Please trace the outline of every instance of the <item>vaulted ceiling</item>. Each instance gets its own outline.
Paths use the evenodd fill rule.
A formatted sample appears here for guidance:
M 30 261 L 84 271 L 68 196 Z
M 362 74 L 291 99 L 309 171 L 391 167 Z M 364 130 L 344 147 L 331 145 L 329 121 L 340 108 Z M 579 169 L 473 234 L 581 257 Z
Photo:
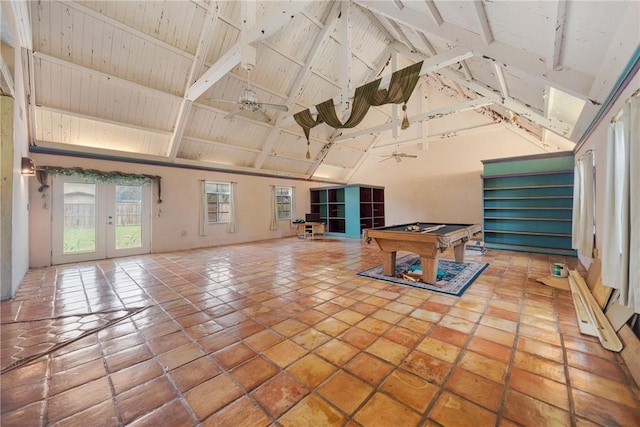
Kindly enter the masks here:
M 339 116 L 346 119 L 355 88 L 382 76 L 383 88 L 393 71 L 422 60 L 421 78 L 407 109 L 412 125 L 471 110 L 543 144 L 552 134 L 565 138 L 570 146 L 581 140 L 625 72 L 639 47 L 638 19 L 640 12 L 638 1 L 442 1 L 438 0 L 340 1 L 53 1 L 16 2 L 13 12 L 20 41 L 10 40 L 3 28 L 3 42 L 26 48 L 28 108 L 34 151 L 71 152 L 232 171 L 347 182 L 366 156 L 397 137 L 403 112 L 395 104 L 372 108 L 358 127 L 336 130 L 324 124 L 312 129 L 307 159 L 307 140 L 292 114 L 333 98 Z M 236 101 L 250 88 L 261 103 L 284 105 L 288 111 L 265 108 L 269 123 L 261 112 L 237 111 Z M 425 98 L 430 91 L 441 91 L 452 99 L 446 107 L 432 105 Z M 448 135 L 425 135 L 425 127 L 417 126 L 415 139 L 443 138 Z

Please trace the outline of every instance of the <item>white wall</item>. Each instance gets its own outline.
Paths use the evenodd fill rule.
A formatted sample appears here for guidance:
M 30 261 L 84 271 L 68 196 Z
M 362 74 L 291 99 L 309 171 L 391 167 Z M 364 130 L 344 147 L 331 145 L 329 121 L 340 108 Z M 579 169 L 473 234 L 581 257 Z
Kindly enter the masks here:
M 271 185 L 290 186 L 295 187 L 295 217 L 303 217 L 309 210 L 309 188 L 327 185 L 323 183 L 296 180 L 233 174 L 180 168 L 146 165 L 41 154 L 32 154 L 38 166 L 79 167 L 104 171 L 117 171 L 128 173 L 158 175 L 162 177 L 162 203 L 157 205 L 155 187 L 153 192 L 151 236 L 151 252 L 161 252 L 238 243 L 291 236 L 297 231 L 291 227 L 289 221 L 280 221 L 280 230 L 270 231 Z M 201 180 L 228 182 L 237 182 L 237 233 L 227 233 L 225 224 L 213 224 L 208 226 L 208 236 L 199 236 L 199 220 L 200 184 Z M 31 231 L 29 260 L 32 268 L 51 265 L 51 198 L 46 201 L 37 190 L 39 183 L 32 177 L 30 184 L 30 221 Z

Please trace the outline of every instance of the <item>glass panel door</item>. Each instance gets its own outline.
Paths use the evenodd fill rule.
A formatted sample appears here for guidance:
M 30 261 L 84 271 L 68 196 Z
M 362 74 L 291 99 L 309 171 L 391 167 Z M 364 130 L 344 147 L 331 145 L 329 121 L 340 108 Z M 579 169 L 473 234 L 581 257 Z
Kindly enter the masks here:
M 72 177 L 55 177 L 53 184 L 52 211 L 52 264 L 85 261 L 148 253 L 150 249 L 149 225 L 150 221 L 150 184 L 108 184 L 77 181 Z
M 138 185 L 134 186 L 130 185 L 115 185 L 116 196 L 115 205 L 116 210 L 115 223 L 115 233 L 116 237 L 115 246 L 115 250 L 133 248 L 140 248 L 142 245 L 142 214 L 141 210 L 142 204 L 142 187 Z
M 102 188 L 96 183 L 79 182 L 66 177 L 54 178 L 53 185 L 52 208 L 52 262 L 56 264 L 101 259 L 106 258 L 106 247 L 100 225 L 103 221 L 103 211 L 101 199 Z
M 150 184 L 113 184 L 107 188 L 109 203 L 113 210 L 109 214 L 107 220 L 107 257 L 113 257 L 149 253 L 148 225 L 150 221 L 149 209 L 150 191 Z

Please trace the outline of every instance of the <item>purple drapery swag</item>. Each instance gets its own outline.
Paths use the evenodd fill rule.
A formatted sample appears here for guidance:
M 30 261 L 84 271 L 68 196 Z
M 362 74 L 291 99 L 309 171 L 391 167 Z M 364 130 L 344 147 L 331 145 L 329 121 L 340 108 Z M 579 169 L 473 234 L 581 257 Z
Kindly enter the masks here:
M 315 106 L 318 113 L 315 120 L 308 108 L 295 114 L 294 119 L 302 128 L 307 140 L 307 149 L 306 158 L 310 158 L 309 144 L 310 129 L 324 122 L 335 129 L 344 128 L 352 128 L 356 126 L 363 120 L 371 106 L 378 106 L 391 103 L 398 104 L 402 103 L 404 115 L 401 128 L 406 130 L 409 126 L 406 110 L 406 104 L 412 93 L 419 79 L 422 66 L 422 61 L 391 74 L 391 80 L 388 89 L 378 90 L 381 78 L 356 88 L 351 111 L 349 118 L 343 124 L 337 116 L 332 98 Z

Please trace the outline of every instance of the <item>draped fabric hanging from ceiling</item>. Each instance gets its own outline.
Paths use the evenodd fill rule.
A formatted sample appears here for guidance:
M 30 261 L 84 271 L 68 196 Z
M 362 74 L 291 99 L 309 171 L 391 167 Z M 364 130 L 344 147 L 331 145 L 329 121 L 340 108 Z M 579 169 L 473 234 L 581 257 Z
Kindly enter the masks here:
M 350 116 L 343 124 L 337 116 L 332 98 L 316 105 L 317 115 L 315 120 L 308 108 L 294 115 L 294 119 L 303 130 L 307 139 L 307 146 L 309 143 L 310 129 L 324 122 L 335 129 L 342 128 L 352 128 L 356 126 L 363 120 L 371 106 L 378 106 L 391 103 L 397 104 L 402 103 L 405 114 L 401 128 L 406 129 L 409 125 L 406 115 L 406 103 L 410 97 L 418 81 L 422 65 L 422 61 L 391 74 L 391 80 L 388 89 L 378 90 L 381 78 L 356 88 Z M 310 158 L 309 150 L 307 150 L 307 158 Z

